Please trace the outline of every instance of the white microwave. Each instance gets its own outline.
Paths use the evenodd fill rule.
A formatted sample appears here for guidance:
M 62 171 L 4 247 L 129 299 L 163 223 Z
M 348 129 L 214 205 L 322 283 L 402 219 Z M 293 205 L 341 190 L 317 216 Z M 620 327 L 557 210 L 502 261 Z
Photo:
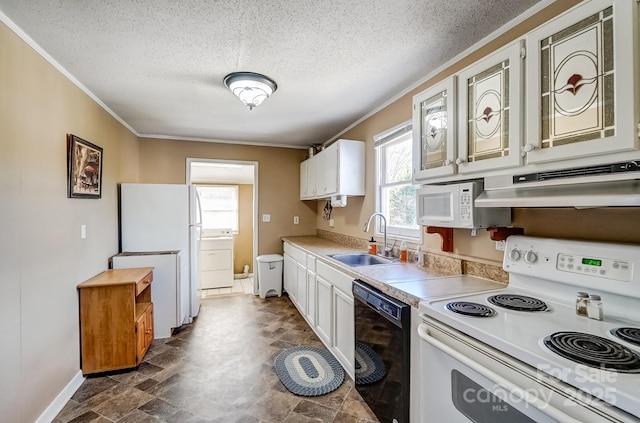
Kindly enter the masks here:
M 483 181 L 471 181 L 444 185 L 426 185 L 417 191 L 418 224 L 429 226 L 473 229 L 495 227 L 504 227 L 511 225 L 511 209 L 502 207 L 498 208 L 477 208 L 474 204 L 475 198 L 483 192 Z

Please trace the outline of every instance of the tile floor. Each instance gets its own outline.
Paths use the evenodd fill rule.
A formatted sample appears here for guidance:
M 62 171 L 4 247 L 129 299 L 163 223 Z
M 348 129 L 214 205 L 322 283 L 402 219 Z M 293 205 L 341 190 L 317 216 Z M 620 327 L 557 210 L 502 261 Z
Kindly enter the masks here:
M 253 294 L 253 277 L 248 277 L 250 278 L 235 279 L 232 287 L 219 288 L 204 290 L 201 291 L 201 296 L 203 299 L 206 298 L 216 297 L 224 295 L 239 294 Z
M 276 356 L 284 349 L 298 345 L 322 347 L 322 344 L 286 296 L 264 299 L 251 295 L 223 295 L 202 300 L 200 314 L 193 324 L 184 327 L 171 338 L 154 341 L 143 361 L 137 369 L 113 374 L 88 377 L 57 417 L 53 423 L 161 422 L 190 423 L 211 422 L 304 423 L 309 422 L 364 423 L 377 422 L 375 417 L 354 388 L 353 382 L 349 378 L 334 392 L 318 397 L 299 397 L 288 392 L 276 376 L 273 363 Z

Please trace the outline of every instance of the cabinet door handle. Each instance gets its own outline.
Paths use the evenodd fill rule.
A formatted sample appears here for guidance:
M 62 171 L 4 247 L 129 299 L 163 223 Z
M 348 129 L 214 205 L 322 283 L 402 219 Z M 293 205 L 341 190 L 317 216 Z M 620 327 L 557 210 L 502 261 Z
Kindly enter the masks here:
M 535 147 L 533 144 L 529 143 L 528 143 L 524 145 L 523 150 L 523 156 L 524 156 L 528 153 L 533 151 L 534 149 L 535 151 Z

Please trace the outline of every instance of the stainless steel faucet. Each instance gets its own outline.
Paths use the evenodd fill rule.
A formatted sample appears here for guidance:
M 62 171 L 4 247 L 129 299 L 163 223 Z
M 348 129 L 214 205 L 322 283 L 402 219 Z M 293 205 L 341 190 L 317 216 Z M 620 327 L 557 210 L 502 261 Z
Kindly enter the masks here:
M 365 224 L 363 229 L 364 233 L 369 231 L 370 224 L 372 220 L 376 215 L 382 218 L 384 226 L 383 229 L 383 254 L 386 258 L 392 249 L 387 247 L 387 224 L 385 216 L 382 213 L 376 212 L 370 216 L 368 220 Z

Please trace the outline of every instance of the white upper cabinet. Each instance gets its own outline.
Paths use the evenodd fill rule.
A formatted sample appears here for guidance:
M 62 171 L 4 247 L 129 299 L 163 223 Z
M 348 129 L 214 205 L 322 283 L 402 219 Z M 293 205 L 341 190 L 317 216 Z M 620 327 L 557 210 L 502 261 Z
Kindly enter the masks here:
M 339 170 L 338 165 L 339 161 L 338 152 L 338 144 L 334 143 L 322 151 L 316 157 L 317 161 L 316 166 L 316 195 L 319 197 L 324 197 L 334 195 L 336 195 L 338 188 L 338 180 Z
M 504 174 L 508 172 L 534 172 L 551 169 L 603 164 L 624 160 L 636 160 L 640 154 L 640 2 L 633 0 L 586 0 L 562 14 L 527 33 L 524 37 L 496 51 L 413 97 L 413 153 L 414 180 L 418 183 L 437 183 Z
M 547 162 L 635 150 L 639 148 L 637 131 L 638 117 L 637 91 L 638 59 L 638 2 L 630 0 L 598 0 L 584 3 L 527 34 L 528 55 L 527 60 L 527 131 L 525 148 L 527 163 Z
M 340 139 L 304 162 L 300 167 L 300 178 L 301 184 L 306 180 L 306 198 L 303 194 L 305 191 L 301 185 L 301 199 L 323 199 L 335 196 L 361 196 L 365 194 L 365 143 L 361 141 Z M 302 174 L 306 169 L 306 174 Z
M 315 198 L 316 194 L 316 166 L 317 158 L 318 157 L 314 156 L 300 163 L 300 199 L 308 199 Z
M 305 160 L 300 163 L 300 199 L 305 199 L 309 197 L 308 188 L 308 166 L 309 160 Z
M 454 161 L 456 156 L 455 119 L 455 106 L 456 102 L 455 83 L 455 77 L 451 77 L 414 96 L 413 101 L 412 125 L 413 149 L 413 159 L 414 179 L 420 181 L 434 177 L 453 175 L 455 171 Z
M 521 146 L 522 140 L 523 80 L 524 40 L 519 40 L 464 69 L 458 76 L 458 91 L 459 95 L 458 112 L 458 154 L 455 162 L 458 167 L 458 173 L 469 173 L 518 166 L 522 164 Z
M 523 161 L 521 153 L 523 120 L 523 74 L 524 40 L 519 40 L 464 69 L 460 73 L 433 86 L 413 97 L 413 109 L 414 181 L 423 182 L 436 178 L 442 180 L 449 176 L 520 166 Z

